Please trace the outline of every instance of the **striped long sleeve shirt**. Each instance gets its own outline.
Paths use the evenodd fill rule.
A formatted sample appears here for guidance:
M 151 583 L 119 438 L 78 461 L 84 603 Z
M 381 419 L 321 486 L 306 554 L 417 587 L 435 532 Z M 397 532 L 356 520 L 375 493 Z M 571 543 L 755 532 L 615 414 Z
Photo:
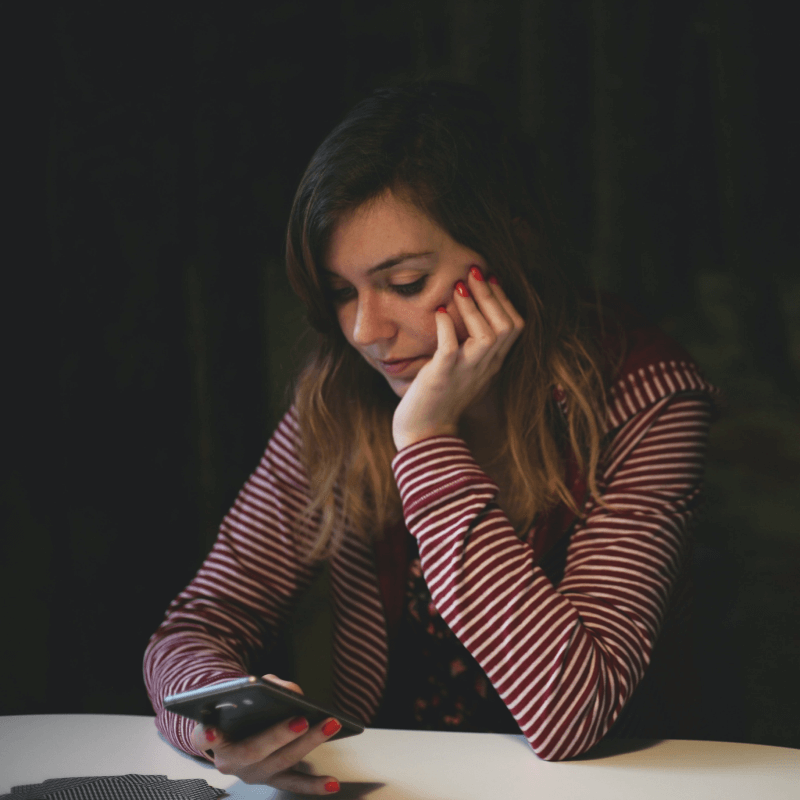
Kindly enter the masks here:
M 480 469 L 463 440 L 449 436 L 426 439 L 400 450 L 392 465 L 400 492 L 406 526 L 417 541 L 424 575 L 437 611 L 483 669 L 539 758 L 557 761 L 584 752 L 607 733 L 645 674 L 687 558 L 691 522 L 700 494 L 708 426 L 717 390 L 706 382 L 690 359 L 664 337 L 644 335 L 637 340 L 609 394 L 608 434 L 601 481 L 606 508 L 590 497 L 571 533 L 563 577 L 555 585 L 538 564 L 534 546 L 517 535 L 497 502 L 498 486 Z M 189 739 L 194 722 L 163 710 L 162 696 L 248 674 L 257 656 L 269 647 L 297 598 L 313 578 L 314 568 L 302 559 L 295 526 L 307 498 L 308 482 L 298 458 L 299 429 L 292 409 L 278 427 L 260 463 L 223 522 L 215 546 L 191 583 L 174 601 L 147 648 L 144 665 L 145 680 L 161 732 L 177 747 L 198 756 Z M 334 623 L 333 664 L 336 702 L 341 710 L 369 723 L 379 708 L 387 677 L 388 646 L 385 618 L 372 546 L 348 535 L 330 563 Z

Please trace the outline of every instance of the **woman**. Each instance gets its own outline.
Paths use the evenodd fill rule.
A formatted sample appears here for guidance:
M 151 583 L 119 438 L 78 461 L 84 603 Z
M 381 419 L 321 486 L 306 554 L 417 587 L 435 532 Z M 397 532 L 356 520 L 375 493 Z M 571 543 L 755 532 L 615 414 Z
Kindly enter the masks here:
M 685 629 L 681 622 L 690 523 L 698 501 L 713 390 L 681 348 L 620 303 L 590 301 L 567 285 L 528 147 L 474 89 L 433 82 L 380 91 L 358 105 L 318 148 L 302 180 L 292 210 L 287 239 L 288 274 L 320 338 L 297 384 L 295 400 L 221 528 L 218 541 L 197 576 L 173 603 L 145 655 L 145 676 L 161 730 L 176 745 L 248 780 L 313 794 L 337 791 L 335 778 L 302 775 L 292 765 L 339 728 L 333 719 L 309 729 L 306 720 L 289 720 L 239 745 L 162 709 L 160 698 L 169 693 L 245 675 L 265 651 L 322 559 L 330 562 L 334 619 L 334 684 L 340 709 L 374 726 L 522 732 L 540 757 L 554 761 L 582 753 L 608 734 L 680 736 L 677 698 L 688 697 L 675 661 Z

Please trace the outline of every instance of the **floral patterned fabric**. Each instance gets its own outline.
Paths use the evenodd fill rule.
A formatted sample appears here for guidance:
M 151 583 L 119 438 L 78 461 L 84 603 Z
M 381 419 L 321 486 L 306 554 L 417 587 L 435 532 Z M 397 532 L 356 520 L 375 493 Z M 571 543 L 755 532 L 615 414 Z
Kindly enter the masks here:
M 389 675 L 383 706 L 373 724 L 377 727 L 432 730 L 520 733 L 518 726 L 482 670 L 438 614 L 423 576 L 415 540 L 403 530 L 409 541 L 410 557 L 403 614 L 390 646 Z

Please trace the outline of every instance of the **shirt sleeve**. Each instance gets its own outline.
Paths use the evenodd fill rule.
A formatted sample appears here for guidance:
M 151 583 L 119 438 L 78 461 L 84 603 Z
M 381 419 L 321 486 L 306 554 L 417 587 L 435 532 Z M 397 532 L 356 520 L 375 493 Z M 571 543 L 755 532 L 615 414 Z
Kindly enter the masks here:
M 306 502 L 307 482 L 296 455 L 297 428 L 290 411 L 280 424 L 255 472 L 251 475 L 222 524 L 216 542 L 194 579 L 170 605 L 164 620 L 151 639 L 144 655 L 144 676 L 148 694 L 156 712 L 156 726 L 173 745 L 193 755 L 202 755 L 191 745 L 190 734 L 196 723 L 162 708 L 164 696 L 247 675 L 254 655 L 266 649 L 289 611 L 294 599 L 311 581 L 312 569 L 300 559 L 294 527 Z
M 627 420 L 614 434 L 604 454 L 602 479 L 606 509 L 591 498 L 571 537 L 563 580 L 555 587 L 534 561 L 531 547 L 519 539 L 497 501 L 498 487 L 480 468 L 461 439 L 436 436 L 400 450 L 393 463 L 408 529 L 418 540 L 422 567 L 437 610 L 489 677 L 536 753 L 545 760 L 561 760 L 584 752 L 604 736 L 644 675 L 688 549 L 689 527 L 699 500 L 711 408 L 707 394 L 688 392 L 668 395 Z

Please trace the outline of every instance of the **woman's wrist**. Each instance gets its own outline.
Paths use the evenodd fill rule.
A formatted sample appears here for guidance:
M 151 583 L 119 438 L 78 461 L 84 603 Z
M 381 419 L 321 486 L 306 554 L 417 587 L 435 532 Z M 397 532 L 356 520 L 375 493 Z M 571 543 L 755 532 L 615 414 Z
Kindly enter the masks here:
M 430 430 L 405 433 L 399 433 L 394 436 L 394 441 L 398 452 L 403 449 L 414 444 L 421 441 L 439 436 L 458 436 L 458 431 L 457 426 L 440 426 L 435 429 Z

